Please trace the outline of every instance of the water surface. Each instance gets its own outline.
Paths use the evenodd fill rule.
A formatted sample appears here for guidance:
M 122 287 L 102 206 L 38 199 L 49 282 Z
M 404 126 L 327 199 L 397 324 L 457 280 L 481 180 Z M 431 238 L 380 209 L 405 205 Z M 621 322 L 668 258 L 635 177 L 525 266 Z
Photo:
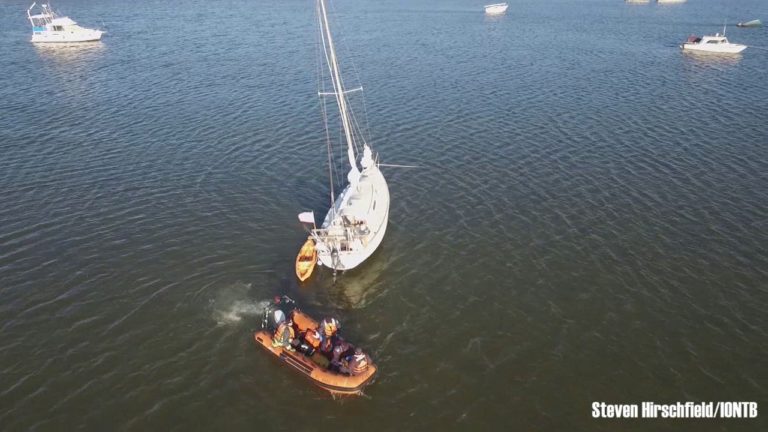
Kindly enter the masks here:
M 690 34 L 719 32 L 723 23 L 768 17 L 765 1 L 698 0 L 679 5 L 629 5 L 617 0 L 512 2 L 505 17 L 485 18 L 480 3 L 461 1 L 337 1 L 332 20 L 348 70 L 363 84 L 372 143 L 385 163 L 419 165 L 420 169 L 385 169 L 391 193 L 390 226 L 381 248 L 364 266 L 340 276 L 336 284 L 327 270 L 300 287 L 292 273 L 293 259 L 305 236 L 295 214 L 312 209 L 322 218 L 329 199 L 324 135 L 317 97 L 317 38 L 313 2 L 94 1 L 63 0 L 53 5 L 85 25 L 105 25 L 109 32 L 101 43 L 82 47 L 46 48 L 30 45 L 24 3 L 14 0 L 0 3 L 0 327 L 0 422 L 5 430 L 312 430 L 364 428 L 375 430 L 766 430 L 766 419 L 717 421 L 599 421 L 591 418 L 591 402 L 755 401 L 768 408 L 768 248 L 768 104 L 766 30 L 727 28 L 732 41 L 754 46 L 736 57 L 703 57 L 681 53 L 677 45 Z M 255 347 L 249 336 L 266 301 L 278 294 L 291 294 L 311 315 L 338 315 L 348 338 L 366 347 L 381 367 L 378 378 L 361 399 L 335 401 Z

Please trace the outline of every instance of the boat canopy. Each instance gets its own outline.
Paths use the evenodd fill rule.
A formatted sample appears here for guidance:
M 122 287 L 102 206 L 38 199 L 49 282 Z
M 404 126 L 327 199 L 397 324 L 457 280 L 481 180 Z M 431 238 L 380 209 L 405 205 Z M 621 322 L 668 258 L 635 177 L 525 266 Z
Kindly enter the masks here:
M 67 17 L 60 17 L 58 18 L 54 18 L 51 22 L 52 25 L 59 25 L 63 26 L 68 25 L 74 25 L 77 23 L 71 19 Z
M 705 43 L 711 44 L 724 43 L 728 43 L 728 41 L 725 37 L 718 34 L 718 35 L 707 37 Z

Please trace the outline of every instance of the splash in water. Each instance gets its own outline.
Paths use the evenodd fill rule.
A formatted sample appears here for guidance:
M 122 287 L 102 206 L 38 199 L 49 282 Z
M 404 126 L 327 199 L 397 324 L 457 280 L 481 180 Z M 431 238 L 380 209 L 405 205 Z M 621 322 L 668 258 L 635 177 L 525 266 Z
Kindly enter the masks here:
M 220 291 L 215 299 L 211 301 L 213 310 L 213 319 L 220 325 L 228 325 L 240 323 L 244 318 L 255 317 L 260 317 L 263 313 L 266 307 L 270 304 L 270 300 L 253 300 L 248 297 L 248 292 L 251 288 L 251 284 L 238 283 L 232 286 L 225 288 Z
M 261 316 L 266 308 L 270 303 L 269 301 L 236 301 L 227 308 L 222 310 L 215 310 L 217 324 L 222 325 L 231 324 L 239 322 L 246 317 L 254 317 Z

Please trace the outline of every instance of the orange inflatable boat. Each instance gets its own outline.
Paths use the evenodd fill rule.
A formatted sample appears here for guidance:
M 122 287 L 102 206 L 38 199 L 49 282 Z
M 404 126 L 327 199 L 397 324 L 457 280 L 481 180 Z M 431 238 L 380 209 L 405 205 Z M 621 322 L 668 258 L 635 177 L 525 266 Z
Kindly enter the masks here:
M 276 347 L 272 346 L 273 332 L 265 329 L 254 333 L 255 342 L 272 354 L 285 364 L 303 374 L 320 387 L 328 391 L 334 396 L 347 395 L 360 395 L 366 385 L 370 384 L 377 371 L 376 365 L 370 362 L 366 370 L 360 374 L 352 375 L 320 365 L 310 357 L 298 350 L 290 351 L 280 346 Z M 307 330 L 317 328 L 318 323 L 306 314 L 296 309 L 291 313 L 294 331 L 297 338 Z M 320 352 L 315 352 L 313 356 L 323 356 Z M 351 351 L 355 349 L 350 346 Z
M 315 244 L 313 239 L 309 237 L 301 248 L 297 256 L 295 267 L 297 277 L 302 282 L 308 279 L 312 273 L 317 261 L 317 252 L 315 248 Z

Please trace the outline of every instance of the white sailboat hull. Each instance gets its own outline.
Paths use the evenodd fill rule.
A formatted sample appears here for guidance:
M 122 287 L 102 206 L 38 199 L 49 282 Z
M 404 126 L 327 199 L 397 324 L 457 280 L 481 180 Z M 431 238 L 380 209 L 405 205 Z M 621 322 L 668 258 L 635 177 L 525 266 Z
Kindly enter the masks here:
M 337 270 L 349 270 L 358 266 L 374 253 L 381 243 L 385 235 L 388 224 L 389 204 L 390 198 L 387 183 L 377 166 L 372 166 L 361 173 L 361 177 L 354 190 L 349 186 L 343 191 L 328 214 L 319 230 L 313 230 L 319 262 L 326 267 Z M 358 227 L 345 224 L 344 217 L 365 220 L 365 224 Z
M 388 223 L 387 219 L 384 220 L 379 231 L 371 238 L 370 242 L 366 248 L 353 252 L 343 252 L 338 254 L 338 258 L 334 258 L 332 254 L 326 250 L 326 253 L 322 254 L 318 252 L 318 260 L 322 265 L 331 269 L 340 270 L 350 270 L 360 265 L 372 255 L 377 249 L 383 240 Z

